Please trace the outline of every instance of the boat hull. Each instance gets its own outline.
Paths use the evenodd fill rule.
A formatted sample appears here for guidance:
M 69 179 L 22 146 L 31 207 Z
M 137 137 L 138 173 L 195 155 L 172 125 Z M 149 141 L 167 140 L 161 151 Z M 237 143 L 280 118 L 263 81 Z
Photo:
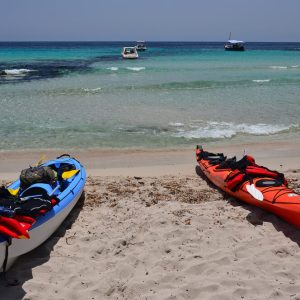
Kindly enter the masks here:
M 225 51 L 245 51 L 245 47 L 244 46 L 240 47 L 225 47 L 227 46 L 224 47 Z
M 241 51 L 239 52 L 244 51 L 246 50 L 244 49 L 233 49 L 225 48 L 225 51 Z
M 123 55 L 122 55 L 123 59 L 136 59 L 139 57 L 137 56 Z

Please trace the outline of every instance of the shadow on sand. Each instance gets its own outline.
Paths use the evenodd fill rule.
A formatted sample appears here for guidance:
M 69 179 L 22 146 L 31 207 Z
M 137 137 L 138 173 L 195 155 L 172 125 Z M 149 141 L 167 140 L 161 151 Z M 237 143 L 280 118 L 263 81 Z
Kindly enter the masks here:
M 21 256 L 7 272 L 6 276 L 8 280 L 17 280 L 18 284 L 14 286 L 11 286 L 3 279 L 0 280 L 0 299 L 10 300 L 11 299 L 13 300 L 26 299 L 26 293 L 23 288 L 23 284 L 27 281 L 33 278 L 32 269 L 37 266 L 42 265 L 50 259 L 50 254 L 57 242 L 65 235 L 66 231 L 72 227 L 72 225 L 77 219 L 85 200 L 85 193 L 83 192 L 80 198 L 75 206 L 67 217 L 63 222 L 59 228 L 53 233 L 51 237 L 38 247 L 33 250 L 32 251 Z
M 289 224 L 281 219 L 275 215 L 264 210 L 258 207 L 252 206 L 246 203 L 227 195 L 226 193 L 209 181 L 198 165 L 195 168 L 196 174 L 204 180 L 206 181 L 209 187 L 213 188 L 217 190 L 222 194 L 224 199 L 232 205 L 235 206 L 239 206 L 250 212 L 249 213 L 246 218 L 248 222 L 255 226 L 261 226 L 265 222 L 271 223 L 278 232 L 282 232 L 286 237 L 290 239 L 294 242 L 300 247 L 300 230 L 292 225 Z

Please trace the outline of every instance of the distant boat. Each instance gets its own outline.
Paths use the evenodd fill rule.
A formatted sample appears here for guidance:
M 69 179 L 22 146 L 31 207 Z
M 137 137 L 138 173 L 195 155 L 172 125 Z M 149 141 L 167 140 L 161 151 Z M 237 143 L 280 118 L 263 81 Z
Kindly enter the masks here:
M 145 42 L 146 41 L 137 41 L 136 49 L 139 51 L 146 51 L 147 49 Z
M 231 31 L 229 37 L 229 38 L 225 45 L 224 44 L 224 49 L 227 51 L 243 51 L 245 50 L 244 43 L 245 45 L 244 41 L 234 40 L 231 39 Z
M 138 57 L 138 55 L 136 47 L 124 47 L 121 54 L 124 59 L 137 59 Z

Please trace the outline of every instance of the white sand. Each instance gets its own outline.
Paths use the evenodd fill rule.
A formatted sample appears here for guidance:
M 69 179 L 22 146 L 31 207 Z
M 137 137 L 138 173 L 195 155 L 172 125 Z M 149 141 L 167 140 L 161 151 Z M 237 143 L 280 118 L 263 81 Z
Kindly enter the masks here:
M 36 249 L 20 258 L 8 272 L 8 278 L 19 278 L 20 284 L 14 287 L 6 287 L 4 282 L 0 282 L 0 299 L 175 299 L 300 299 L 300 270 L 299 266 L 300 252 L 300 230 L 259 209 L 239 202 L 233 199 L 224 199 L 223 194 L 194 173 L 196 164 L 193 151 L 175 152 L 170 153 L 160 152 L 134 153 L 139 157 L 135 166 L 134 159 L 129 153 L 99 157 L 95 168 L 90 167 L 94 155 L 89 156 L 88 172 L 93 175 L 88 178 L 83 206 L 75 208 L 58 231 L 46 242 Z M 257 162 L 269 166 L 264 162 L 272 161 L 275 166 L 284 162 L 284 169 L 292 187 L 300 193 L 300 166 L 297 147 L 286 149 L 282 153 L 274 151 L 264 157 L 264 151 L 256 147 L 254 156 L 259 158 Z M 111 162 L 112 168 L 97 169 L 96 167 Z M 114 175 L 100 177 L 95 175 Z M 23 161 L 29 157 L 23 156 Z

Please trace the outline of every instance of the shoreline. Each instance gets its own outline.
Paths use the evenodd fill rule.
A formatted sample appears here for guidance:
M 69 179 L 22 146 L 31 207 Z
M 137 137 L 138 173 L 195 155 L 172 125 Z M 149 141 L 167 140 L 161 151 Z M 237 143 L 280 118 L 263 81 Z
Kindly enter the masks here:
M 34 165 L 43 157 L 45 161 L 56 157 L 65 152 L 78 159 L 86 168 L 89 176 L 152 176 L 175 175 L 190 175 L 194 173 L 196 163 L 195 156 L 195 148 L 188 148 L 175 150 L 165 149 L 123 149 L 119 150 L 115 149 L 105 149 L 73 150 L 69 151 L 63 150 L 38 150 L 6 151 L 0 152 L 0 178 L 3 180 L 12 180 L 19 176 L 21 170 Z M 253 156 L 258 164 L 280 171 L 286 171 L 300 168 L 300 139 L 292 141 L 276 141 L 263 143 L 261 142 L 257 143 L 236 145 L 237 144 L 221 146 L 215 145 L 204 146 L 205 149 L 211 152 L 222 152 L 229 157 L 236 156 L 238 160 L 243 156 L 244 152 Z

